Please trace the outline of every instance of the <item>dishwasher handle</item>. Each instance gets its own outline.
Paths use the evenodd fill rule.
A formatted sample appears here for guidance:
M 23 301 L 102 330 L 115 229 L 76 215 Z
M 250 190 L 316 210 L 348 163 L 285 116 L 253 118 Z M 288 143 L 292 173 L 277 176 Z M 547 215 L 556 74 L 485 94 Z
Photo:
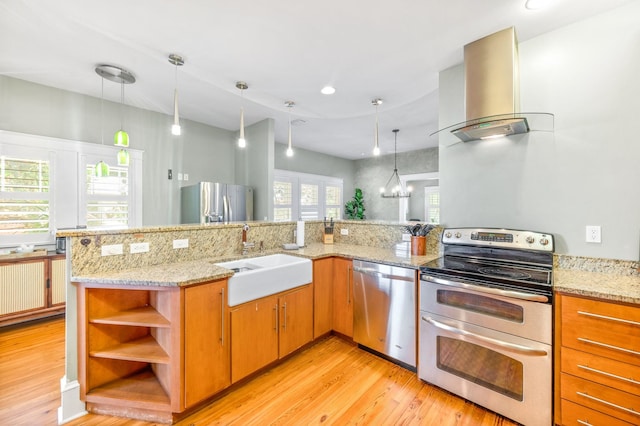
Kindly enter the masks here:
M 383 273 L 374 268 L 362 267 L 354 266 L 353 269 L 354 273 L 357 272 L 367 275 L 377 276 L 382 278 L 405 281 L 409 282 L 414 283 L 415 281 L 413 276 L 409 277 L 400 275 Z

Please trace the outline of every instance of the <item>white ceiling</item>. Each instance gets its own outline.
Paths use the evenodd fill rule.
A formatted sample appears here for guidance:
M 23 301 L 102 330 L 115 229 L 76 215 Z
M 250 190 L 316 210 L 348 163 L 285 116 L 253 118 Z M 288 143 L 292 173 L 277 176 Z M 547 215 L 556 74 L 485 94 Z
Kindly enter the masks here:
M 549 9 L 532 11 L 524 8 L 525 0 L 325 0 L 318 2 L 299 0 L 187 0 L 100 0 L 0 0 L 0 74 L 100 98 L 101 79 L 94 71 L 96 64 L 113 64 L 133 72 L 137 83 L 125 87 L 125 103 L 137 107 L 172 115 L 175 67 L 168 62 L 170 52 L 183 56 L 186 64 L 178 69 L 180 117 L 235 131 L 239 130 L 239 108 L 244 105 L 247 126 L 271 116 L 275 119 L 276 142 L 286 143 L 288 111 L 283 102 L 291 100 L 297 104 L 291 111 L 292 118 L 306 121 L 293 127 L 293 145 L 349 159 L 371 157 L 375 111 L 370 100 L 379 97 L 385 100 L 379 110 L 381 153 L 393 153 L 393 128 L 399 128 L 398 152 L 437 146 L 437 141 L 427 135 L 437 129 L 438 72 L 461 62 L 463 45 L 509 26 L 516 26 L 519 42 L 621 5 L 632 0 L 552 0 Z M 120 86 L 106 82 L 104 98 L 120 102 Z M 337 87 L 334 96 L 321 95 L 320 90 L 326 83 Z M 242 98 L 234 83 L 241 79 L 249 85 Z M 182 135 L 188 141 L 188 128 Z

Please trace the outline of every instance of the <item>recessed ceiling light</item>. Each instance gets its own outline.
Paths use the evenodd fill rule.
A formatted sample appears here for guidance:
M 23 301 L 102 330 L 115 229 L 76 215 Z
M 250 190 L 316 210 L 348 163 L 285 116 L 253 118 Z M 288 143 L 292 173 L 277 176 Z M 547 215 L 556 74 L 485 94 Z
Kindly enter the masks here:
M 334 87 L 330 86 L 326 86 L 321 89 L 321 93 L 326 95 L 330 95 L 334 94 L 336 90 Z
M 548 6 L 550 2 L 549 0 L 527 0 L 525 4 L 525 7 L 530 10 L 535 10 L 542 9 Z

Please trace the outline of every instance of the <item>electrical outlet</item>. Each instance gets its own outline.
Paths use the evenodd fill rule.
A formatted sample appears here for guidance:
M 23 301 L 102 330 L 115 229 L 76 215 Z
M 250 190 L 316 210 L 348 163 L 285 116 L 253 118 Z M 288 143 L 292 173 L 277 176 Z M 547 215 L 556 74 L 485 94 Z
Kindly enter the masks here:
M 601 227 L 599 226 L 586 226 L 586 242 L 589 243 L 601 243 Z
M 408 242 L 411 241 L 411 235 L 408 233 L 403 233 L 402 236 L 402 241 Z
M 182 181 L 183 179 L 183 175 L 182 173 L 178 173 L 178 181 Z
M 176 239 L 178 240 L 173 240 L 173 248 L 176 249 L 183 248 L 187 248 L 189 245 L 189 240 L 187 239 Z
M 148 241 L 143 243 L 134 243 L 130 244 L 130 252 L 131 254 L 148 252 L 149 250 L 149 245 Z
M 101 246 L 101 256 L 123 255 L 123 244 L 116 244 L 114 245 L 105 245 Z
M 346 228 L 341 228 L 340 233 L 342 235 L 349 235 L 349 230 Z
M 184 173 L 183 176 L 184 181 L 188 181 L 189 179 L 189 175 L 186 173 Z

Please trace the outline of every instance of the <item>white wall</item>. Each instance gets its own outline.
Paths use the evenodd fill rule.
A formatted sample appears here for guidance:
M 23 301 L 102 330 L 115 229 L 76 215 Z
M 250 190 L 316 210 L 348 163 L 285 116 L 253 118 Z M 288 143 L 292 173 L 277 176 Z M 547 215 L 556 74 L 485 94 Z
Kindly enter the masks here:
M 555 113 L 555 131 L 551 133 L 535 132 L 494 141 L 477 141 L 446 146 L 440 142 L 441 212 L 447 226 L 484 226 L 539 230 L 556 235 L 557 252 L 575 255 L 632 260 L 638 260 L 640 241 L 640 147 L 636 126 L 640 109 L 640 2 L 634 2 L 611 12 L 520 43 L 521 110 Z M 461 65 L 442 72 L 440 76 L 440 123 L 443 127 L 463 120 L 463 78 Z M 585 225 L 601 225 L 602 244 L 585 243 Z

